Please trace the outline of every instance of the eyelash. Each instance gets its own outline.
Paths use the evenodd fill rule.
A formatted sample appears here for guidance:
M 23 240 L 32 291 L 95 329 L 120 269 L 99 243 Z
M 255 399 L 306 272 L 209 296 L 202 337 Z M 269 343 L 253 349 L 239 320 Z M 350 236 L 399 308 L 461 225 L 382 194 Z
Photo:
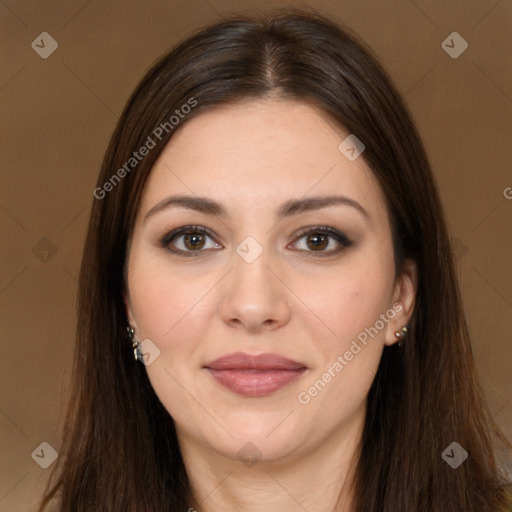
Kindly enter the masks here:
M 315 227 L 309 226 L 300 231 L 294 243 L 308 235 L 313 234 L 320 234 L 327 235 L 337 241 L 340 245 L 337 249 L 328 251 L 316 251 L 300 250 L 300 252 L 305 252 L 308 256 L 315 257 L 325 257 L 338 254 L 353 244 L 345 234 L 335 229 L 328 226 Z M 188 257 L 198 257 L 204 250 L 193 251 L 171 248 L 170 244 L 177 238 L 182 235 L 199 233 L 208 236 L 214 240 L 212 233 L 208 229 L 194 225 L 187 225 L 176 229 L 166 234 L 160 241 L 160 246 L 172 253 Z

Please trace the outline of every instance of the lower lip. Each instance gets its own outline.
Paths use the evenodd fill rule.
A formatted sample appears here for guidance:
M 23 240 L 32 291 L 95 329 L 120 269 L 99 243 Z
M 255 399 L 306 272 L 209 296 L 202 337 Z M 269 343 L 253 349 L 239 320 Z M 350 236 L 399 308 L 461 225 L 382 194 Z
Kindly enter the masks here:
M 215 380 L 225 387 L 234 392 L 241 395 L 253 397 L 267 396 L 296 380 L 305 372 L 306 368 L 298 370 L 216 370 L 207 368 Z

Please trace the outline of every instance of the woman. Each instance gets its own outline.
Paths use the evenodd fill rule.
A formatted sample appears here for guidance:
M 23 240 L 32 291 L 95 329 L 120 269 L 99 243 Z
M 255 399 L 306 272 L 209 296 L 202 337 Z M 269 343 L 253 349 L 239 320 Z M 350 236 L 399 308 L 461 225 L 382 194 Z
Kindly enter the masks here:
M 200 30 L 165 56 L 147 73 L 127 104 L 110 143 L 97 184 L 80 276 L 77 342 L 72 393 L 58 469 L 40 510 L 55 496 L 60 511 L 267 511 L 282 510 L 391 512 L 448 511 L 498 512 L 510 506 L 500 452 L 511 447 L 492 421 L 477 380 L 444 215 L 427 157 L 411 118 L 389 77 L 368 49 L 347 31 L 314 13 L 285 11 L 259 17 L 237 17 Z

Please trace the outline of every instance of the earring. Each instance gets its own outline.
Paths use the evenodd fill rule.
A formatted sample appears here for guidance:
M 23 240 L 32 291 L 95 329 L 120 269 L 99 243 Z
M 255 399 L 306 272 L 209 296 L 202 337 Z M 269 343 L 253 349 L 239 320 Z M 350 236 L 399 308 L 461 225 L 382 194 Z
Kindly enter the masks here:
M 399 339 L 398 344 L 399 347 L 401 347 L 403 338 L 405 337 L 408 331 L 407 327 L 405 326 L 403 326 L 400 331 L 396 331 L 395 334 L 395 336 Z
M 138 341 L 134 340 L 134 334 L 135 332 L 133 328 L 129 325 L 127 325 L 127 329 L 128 337 L 132 342 L 132 346 L 134 351 L 134 358 L 137 362 L 137 360 L 142 360 L 142 355 L 140 345 L 141 345 L 140 341 Z

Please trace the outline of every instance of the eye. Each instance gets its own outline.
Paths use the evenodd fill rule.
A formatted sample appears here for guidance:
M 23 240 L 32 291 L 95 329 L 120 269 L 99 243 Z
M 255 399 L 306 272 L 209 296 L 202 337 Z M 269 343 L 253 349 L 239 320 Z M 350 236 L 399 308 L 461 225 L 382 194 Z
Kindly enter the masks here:
M 202 249 L 205 248 L 205 238 L 208 237 L 214 239 L 207 229 L 197 226 L 188 225 L 190 226 L 183 226 L 174 230 L 167 234 L 161 239 L 160 243 L 162 247 L 167 249 L 171 252 L 186 256 L 198 256 Z M 171 245 L 178 239 L 182 238 L 181 244 L 181 248 Z M 215 242 L 214 245 L 218 248 L 221 246 Z
M 165 235 L 160 241 L 160 246 L 173 253 L 185 256 L 199 256 L 204 249 L 222 248 L 219 244 L 215 242 L 213 235 L 205 228 L 199 226 L 187 225 L 176 229 Z M 309 226 L 301 230 L 298 237 L 292 245 L 296 245 L 299 240 L 306 239 L 306 249 L 300 249 L 301 252 L 309 253 L 308 256 L 319 257 L 337 254 L 354 243 L 343 233 L 329 226 L 315 227 Z M 206 242 L 207 237 L 213 240 L 213 246 L 207 247 Z M 333 239 L 334 248 L 326 251 Z M 180 243 L 176 242 L 182 239 Z
M 306 239 L 306 249 L 300 249 L 310 253 L 308 256 L 318 257 L 316 256 L 328 256 L 340 253 L 344 249 L 352 245 L 353 242 L 343 233 L 333 228 L 326 226 L 320 227 L 308 227 L 303 229 L 296 240 L 295 245 L 298 240 Z M 330 239 L 334 241 L 333 245 L 336 246 L 327 251 L 325 250 L 329 245 Z

